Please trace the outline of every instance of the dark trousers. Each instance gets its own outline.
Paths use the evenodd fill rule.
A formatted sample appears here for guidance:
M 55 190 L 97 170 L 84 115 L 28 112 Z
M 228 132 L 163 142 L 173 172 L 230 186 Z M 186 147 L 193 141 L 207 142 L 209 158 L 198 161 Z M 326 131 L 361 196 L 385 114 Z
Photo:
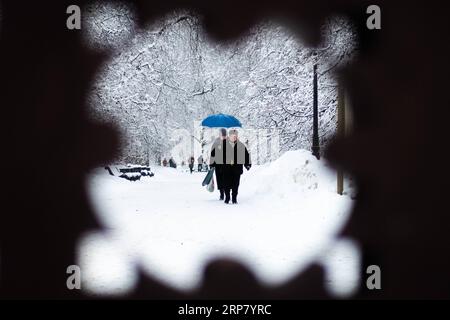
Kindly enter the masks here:
M 223 183 L 224 185 L 223 178 L 223 169 L 221 165 L 216 165 L 215 168 L 215 172 L 217 184 L 217 188 L 219 191 L 221 196 L 225 195 L 224 194 L 224 188 Z
M 237 200 L 238 191 L 240 182 L 240 174 L 230 175 L 230 182 L 225 188 L 225 195 L 226 199 L 230 200 L 230 191 L 231 193 L 232 202 Z

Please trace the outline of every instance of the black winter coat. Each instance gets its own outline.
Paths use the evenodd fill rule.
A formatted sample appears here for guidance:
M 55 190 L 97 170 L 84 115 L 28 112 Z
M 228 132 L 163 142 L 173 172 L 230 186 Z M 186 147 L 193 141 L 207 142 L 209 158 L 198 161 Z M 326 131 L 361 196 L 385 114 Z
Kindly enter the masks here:
M 226 140 L 223 140 L 219 138 L 217 139 L 216 139 L 212 146 L 210 156 L 210 167 L 214 167 L 215 168 L 215 172 L 217 184 L 217 188 L 220 190 L 224 188 L 223 168 L 225 161 L 225 153 L 222 151 L 225 149 L 226 145 Z
M 225 164 L 223 167 L 224 175 L 241 175 L 243 172 L 243 167 L 246 167 L 248 171 L 251 167 L 251 160 L 250 155 L 247 148 L 242 142 L 238 141 L 233 146 L 231 142 L 227 139 L 227 145 L 225 149 Z

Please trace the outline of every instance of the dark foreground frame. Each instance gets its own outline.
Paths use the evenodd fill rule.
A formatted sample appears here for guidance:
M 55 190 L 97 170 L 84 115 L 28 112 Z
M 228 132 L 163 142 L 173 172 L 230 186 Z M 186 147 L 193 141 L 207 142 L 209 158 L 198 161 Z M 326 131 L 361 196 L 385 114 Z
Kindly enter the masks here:
M 448 18 L 439 1 L 400 2 L 396 1 L 376 1 L 382 9 L 382 29 L 375 31 L 366 29 L 366 7 L 372 2 L 349 0 L 287 0 L 250 2 L 222 0 L 211 1 L 135 0 L 142 24 L 180 6 L 190 6 L 205 16 L 205 29 L 218 40 L 232 40 L 246 30 L 262 16 L 284 16 L 309 44 L 318 43 L 322 19 L 333 14 L 345 14 L 357 25 L 360 41 L 360 57 L 339 74 L 351 97 L 355 126 L 352 135 L 335 141 L 326 154 L 336 167 L 352 174 L 357 181 L 359 194 L 351 219 L 341 234 L 357 239 L 364 251 L 363 268 L 371 264 L 380 265 L 382 272 L 382 290 L 370 291 L 362 288 L 353 298 L 450 298 L 450 217 L 447 212 L 448 158 L 445 152 L 449 101 L 446 88 L 449 71 Z M 113 158 L 118 141 L 114 128 L 88 122 L 86 100 L 89 87 L 97 69 L 106 57 L 88 51 L 82 44 L 80 32 L 66 29 L 66 8 L 73 3 L 66 1 L 26 2 L 2 1 L 2 19 L 0 33 L 0 98 L 2 109 L 2 137 L 3 187 L 0 218 L 0 298 L 88 298 L 80 291 L 66 289 L 66 267 L 74 264 L 76 243 L 82 233 L 100 227 L 89 203 L 85 188 L 86 171 Z M 314 265 L 286 284 L 273 288 L 263 287 L 246 268 L 235 261 L 221 260 L 206 266 L 202 286 L 195 292 L 178 292 L 141 273 L 138 288 L 126 298 L 169 299 L 216 298 L 329 299 L 323 287 L 323 270 Z M 50 170 L 58 162 L 60 171 Z M 87 1 L 76 1 L 81 6 Z

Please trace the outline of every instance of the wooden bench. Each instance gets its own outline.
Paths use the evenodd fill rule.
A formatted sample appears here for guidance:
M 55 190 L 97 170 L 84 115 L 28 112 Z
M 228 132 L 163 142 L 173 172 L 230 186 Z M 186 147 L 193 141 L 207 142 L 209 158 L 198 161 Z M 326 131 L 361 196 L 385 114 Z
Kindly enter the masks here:
M 140 180 L 142 176 L 154 177 L 154 173 L 152 172 L 150 167 L 146 166 L 134 166 L 130 165 L 128 166 L 106 166 L 105 168 L 109 173 L 110 175 L 115 176 L 126 179 L 130 181 L 135 181 Z

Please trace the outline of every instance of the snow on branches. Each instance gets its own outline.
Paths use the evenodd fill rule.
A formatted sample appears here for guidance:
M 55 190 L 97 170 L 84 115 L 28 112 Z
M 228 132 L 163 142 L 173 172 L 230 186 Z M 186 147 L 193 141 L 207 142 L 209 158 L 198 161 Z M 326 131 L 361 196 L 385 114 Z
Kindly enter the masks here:
M 158 162 L 169 152 L 175 143 L 172 132 L 182 129 L 195 133 L 194 122 L 210 114 L 220 112 L 232 114 L 240 118 L 246 128 L 278 131 L 281 151 L 310 147 L 312 129 L 313 65 L 317 63 L 319 74 L 319 107 L 321 144 L 326 144 L 333 135 L 336 129 L 337 83 L 332 77 L 332 70 L 348 62 L 355 53 L 355 35 L 347 21 L 339 18 L 331 19 L 323 28 L 324 42 L 319 48 L 308 48 L 302 45 L 298 38 L 285 27 L 269 21 L 262 22 L 253 28 L 242 38 L 227 44 L 218 44 L 209 40 L 201 25 L 201 19 L 191 12 L 179 11 L 162 18 L 142 30 L 136 30 L 132 10 L 123 6 L 91 5 L 87 22 L 86 43 L 94 47 L 113 48 L 111 58 L 98 75 L 91 94 L 92 116 L 101 121 L 114 122 L 123 133 L 123 142 L 119 161 L 138 163 Z M 120 41 L 112 43 L 118 37 Z

